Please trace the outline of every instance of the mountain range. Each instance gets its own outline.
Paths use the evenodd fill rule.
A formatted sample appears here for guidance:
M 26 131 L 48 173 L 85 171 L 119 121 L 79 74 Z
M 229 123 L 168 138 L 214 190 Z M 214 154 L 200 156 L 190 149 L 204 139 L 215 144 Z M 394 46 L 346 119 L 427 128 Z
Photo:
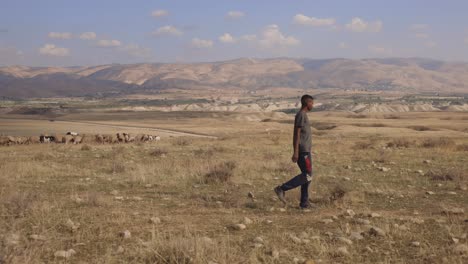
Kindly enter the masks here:
M 114 64 L 94 66 L 56 67 L 42 67 L 12 66 L 0 67 L 0 97 L 9 98 L 59 97 L 68 96 L 90 96 L 129 93 L 138 93 L 172 88 L 185 89 L 203 88 L 255 90 L 274 87 L 307 89 L 314 88 L 378 90 L 412 92 L 468 93 L 468 62 L 450 62 L 421 58 L 352 59 L 297 59 L 289 58 L 259 59 L 243 58 L 235 60 L 205 63 L 160 63 Z

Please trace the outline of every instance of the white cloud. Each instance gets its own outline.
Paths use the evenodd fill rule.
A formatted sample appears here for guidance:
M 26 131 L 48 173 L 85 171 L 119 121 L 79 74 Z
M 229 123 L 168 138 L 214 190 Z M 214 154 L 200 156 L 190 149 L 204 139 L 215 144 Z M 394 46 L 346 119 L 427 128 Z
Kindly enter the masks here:
M 44 55 L 59 56 L 68 56 L 69 54 L 69 49 L 55 46 L 54 44 L 45 44 L 44 46 L 39 49 L 39 53 Z
M 342 42 L 338 44 L 338 47 L 341 49 L 347 49 L 348 47 L 348 45 L 344 42 Z
M 223 35 L 218 38 L 220 42 L 225 43 L 232 43 L 237 42 L 235 41 L 237 40 L 228 33 L 224 33 Z
M 79 37 L 80 39 L 87 40 L 92 40 L 96 39 L 97 36 L 95 32 L 86 32 L 82 33 Z
M 345 25 L 346 28 L 351 31 L 356 32 L 371 32 L 376 33 L 381 31 L 383 26 L 383 23 L 379 20 L 372 22 L 368 22 L 358 17 L 353 17 L 355 18 L 352 18 L 351 22 Z
M 294 46 L 300 44 L 300 41 L 294 37 L 290 36 L 286 36 L 282 33 L 277 25 L 273 24 L 272 25 L 268 25 L 264 30 L 261 35 L 262 35 L 260 39 L 259 38 L 259 43 L 262 47 L 269 48 L 286 47 L 290 46 Z
M 72 38 L 72 34 L 69 32 L 49 32 L 48 35 L 49 38 L 60 39 L 70 39 Z
M 425 30 L 428 29 L 428 25 L 426 24 L 413 24 L 410 26 L 410 30 L 415 31 Z
M 154 10 L 151 14 L 151 16 L 158 18 L 161 17 L 168 16 L 169 14 L 170 13 L 166 10 L 158 9 L 160 10 Z
M 335 19 L 331 18 L 321 18 L 309 17 L 302 14 L 298 14 L 294 16 L 293 21 L 296 24 L 310 26 L 318 26 L 316 27 L 323 26 L 331 26 L 335 25 Z
M 205 40 L 197 38 L 193 38 L 191 42 L 191 45 L 196 48 L 211 48 L 213 45 L 213 41 L 209 40 Z
M 391 50 L 386 48 L 382 46 L 380 46 L 370 45 L 372 46 L 368 46 L 368 50 L 372 53 L 377 54 L 389 54 L 393 52 Z
M 130 44 L 125 46 L 120 49 L 121 50 L 128 53 L 129 54 L 136 57 L 147 58 L 151 56 L 151 50 L 148 48 L 144 48 L 136 44 Z
M 226 15 L 226 17 L 233 19 L 236 19 L 241 18 L 245 16 L 245 13 L 240 11 L 229 11 Z
M 108 40 L 102 39 L 104 40 L 99 40 L 97 44 L 97 46 L 102 47 L 117 47 L 121 46 L 121 42 L 117 40 Z
M 425 33 L 415 33 L 414 35 L 416 38 L 425 39 L 429 38 L 429 34 Z
M 433 41 L 428 41 L 424 43 L 425 46 L 431 48 L 433 48 L 437 46 L 437 43 Z
M 249 35 L 244 35 L 240 37 L 241 40 L 248 41 L 255 41 L 257 38 L 258 37 L 254 34 L 247 34 Z
M 22 51 L 13 46 L 2 46 L 0 43 L 0 65 L 4 65 L 7 66 L 9 65 L 21 63 L 24 58 L 23 55 L 24 55 Z
M 152 34 L 156 36 L 167 35 L 177 36 L 181 36 L 183 33 L 181 30 L 173 26 L 169 25 L 158 28 L 159 29 L 154 30 Z

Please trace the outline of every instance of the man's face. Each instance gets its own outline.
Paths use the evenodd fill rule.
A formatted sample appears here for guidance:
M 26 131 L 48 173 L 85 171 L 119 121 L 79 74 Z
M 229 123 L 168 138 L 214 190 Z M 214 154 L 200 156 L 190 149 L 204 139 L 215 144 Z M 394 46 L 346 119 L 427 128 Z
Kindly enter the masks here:
M 307 107 L 308 111 L 311 111 L 313 108 L 314 101 L 312 99 L 308 99 L 310 100 L 307 100 Z

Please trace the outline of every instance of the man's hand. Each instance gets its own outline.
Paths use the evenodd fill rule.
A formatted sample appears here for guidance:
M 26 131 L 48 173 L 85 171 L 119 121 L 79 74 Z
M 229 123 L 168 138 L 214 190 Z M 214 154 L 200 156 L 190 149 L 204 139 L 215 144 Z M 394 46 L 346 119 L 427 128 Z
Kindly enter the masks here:
M 298 161 L 299 155 L 298 153 L 294 153 L 291 159 L 292 161 L 292 162 L 296 163 Z

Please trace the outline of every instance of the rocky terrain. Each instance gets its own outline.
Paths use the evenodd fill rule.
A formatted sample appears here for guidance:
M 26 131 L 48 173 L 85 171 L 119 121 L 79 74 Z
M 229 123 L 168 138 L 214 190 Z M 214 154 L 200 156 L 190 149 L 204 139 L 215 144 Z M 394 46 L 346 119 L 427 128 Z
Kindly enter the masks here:
M 343 59 L 329 59 L 323 60 L 279 58 L 277 59 L 242 59 L 210 63 L 174 64 L 141 63 L 124 65 L 116 64 L 85 67 L 40 67 L 12 66 L 0 68 L 0 97 L 19 98 L 66 96 L 91 96 L 156 92 L 168 89 L 223 89 L 247 91 L 255 91 L 274 87 L 308 89 L 318 89 L 316 88 L 379 91 L 398 91 L 409 92 L 466 93 L 468 89 L 468 63 L 448 62 L 419 58 L 364 59 L 359 60 Z
M 221 113 L 191 112 L 130 113 L 125 112 L 79 117 L 91 120 L 104 119 L 110 124 L 168 127 L 207 133 L 217 137 L 161 137 L 160 141 L 119 144 L 104 144 L 93 141 L 80 144 L 11 144 L 0 149 L 0 262 L 17 263 L 288 263 L 466 263 L 468 258 L 468 193 L 466 121 L 464 112 L 402 113 L 396 118 L 381 118 L 338 112 L 311 112 L 313 140 L 314 177 L 310 188 L 311 209 L 302 210 L 298 208 L 299 189 L 286 193 L 287 207 L 279 201 L 272 188 L 299 173 L 298 165 L 291 163 L 291 120 L 249 122 L 207 116 Z M 18 120 L 7 125 L 20 132 Z M 28 119 L 25 129 L 35 132 Z M 224 112 L 227 117 L 236 113 Z M 48 122 L 56 126 L 59 121 Z

